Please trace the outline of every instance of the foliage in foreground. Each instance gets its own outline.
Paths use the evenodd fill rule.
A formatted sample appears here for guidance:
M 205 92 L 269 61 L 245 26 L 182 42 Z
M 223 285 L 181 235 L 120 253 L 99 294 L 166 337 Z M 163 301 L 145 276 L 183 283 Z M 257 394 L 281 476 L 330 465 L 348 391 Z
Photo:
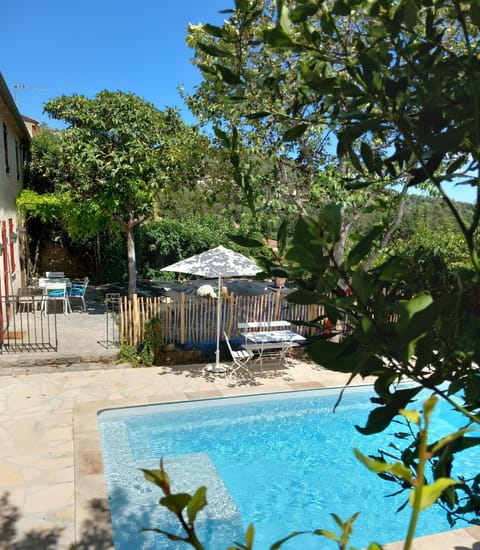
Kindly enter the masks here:
M 401 182 L 408 188 L 426 186 L 435 189 L 456 221 L 469 261 L 467 266 L 450 272 L 437 257 L 395 253 L 371 269 L 367 261 L 373 248 L 381 243 L 386 229 L 380 222 L 367 229 L 344 258 L 335 255 L 335 245 L 341 237 L 342 205 L 329 205 L 317 215 L 301 215 L 292 228 L 281 226 L 278 241 L 286 262 L 276 265 L 265 257 L 263 265 L 268 273 L 284 274 L 297 283 L 299 289 L 288 296 L 295 303 L 324 305 L 326 316 L 302 321 L 318 330 L 319 338 L 308 346 L 308 355 L 324 367 L 349 375 L 349 383 L 357 377 L 374 377 L 374 407 L 360 432 L 366 435 L 384 431 L 424 388 L 450 404 L 464 422 L 461 431 L 427 442 L 428 420 L 434 401 L 425 402 L 422 426 L 418 414 L 406 413 L 407 419 L 421 428 L 411 443 L 401 450 L 399 465 L 386 465 L 387 452 L 376 459 L 360 457 L 370 468 L 404 487 L 413 485 L 413 513 L 404 548 L 411 548 L 418 512 L 438 499 L 453 523 L 460 519 L 480 523 L 480 474 L 454 485 L 450 477 L 457 454 L 479 447 L 480 439 L 469 431 L 480 424 L 480 267 L 478 241 L 480 182 L 480 11 L 477 2 L 357 0 L 316 2 L 309 0 L 276 0 L 276 16 L 255 44 L 281 59 L 287 54 L 289 62 L 258 82 L 258 93 L 275 98 L 271 112 L 249 112 L 248 102 L 244 102 L 245 112 L 254 119 L 290 121 L 288 129 L 278 127 L 286 143 L 298 140 L 316 126 L 326 126 L 336 135 L 338 156 L 347 158 L 355 170 L 355 175 L 348 174 L 343 183 L 352 190 L 377 185 L 379 180 Z M 226 100 L 239 103 L 245 100 L 242 70 L 235 73 L 227 62 L 231 53 L 221 48 L 221 40 L 228 40 L 231 29 L 207 25 L 202 29 L 220 45 L 204 44 L 204 50 L 215 60 L 216 74 L 235 87 Z M 259 0 L 236 0 L 233 12 L 245 35 L 272 3 Z M 446 182 L 475 187 L 478 196 L 470 218 L 466 220 L 445 191 Z M 321 337 L 323 324 L 327 318 L 347 336 L 336 345 Z M 281 83 L 289 80 L 293 70 L 298 77 L 291 97 L 282 96 Z M 405 378 L 419 385 L 405 388 L 396 384 Z M 177 513 L 184 509 L 191 498 L 175 504 Z

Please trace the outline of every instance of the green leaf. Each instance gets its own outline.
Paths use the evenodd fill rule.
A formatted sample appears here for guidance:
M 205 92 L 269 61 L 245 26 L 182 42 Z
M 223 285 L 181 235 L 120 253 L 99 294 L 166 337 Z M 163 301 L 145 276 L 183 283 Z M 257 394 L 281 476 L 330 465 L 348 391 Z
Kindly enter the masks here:
M 248 248 L 256 248 L 264 246 L 262 242 L 256 239 L 250 238 L 240 235 L 228 234 L 229 239 L 236 244 Z
M 432 454 L 437 454 L 439 450 L 440 450 L 453 441 L 461 439 L 460 450 L 464 450 L 470 446 L 477 446 L 480 440 L 479 438 L 464 438 L 465 434 L 473 430 L 473 428 L 464 428 L 448 435 L 436 442 L 431 449 Z
M 206 33 L 210 35 L 218 38 L 222 38 L 225 34 L 224 28 L 209 24 L 208 23 L 203 25 L 203 29 Z
M 375 171 L 374 157 L 372 151 L 370 147 L 366 142 L 362 141 L 360 146 L 360 150 L 363 161 L 365 165 L 370 173 L 374 173 Z
M 230 94 L 222 95 L 222 101 L 227 104 L 231 104 L 235 105 L 236 104 L 243 103 L 246 99 L 244 91 L 238 90 Z
M 438 402 L 438 398 L 436 395 L 432 395 L 424 402 L 423 407 L 424 415 L 426 419 L 429 419 L 431 416 L 435 407 Z
M 208 44 L 200 42 L 198 42 L 197 47 L 205 53 L 214 57 L 231 57 L 231 53 L 230 52 L 226 50 L 222 50 L 222 49 L 212 44 Z
M 421 416 L 419 411 L 417 410 L 401 409 L 400 408 L 399 413 L 403 416 L 410 422 L 415 424 L 419 426 L 421 421 Z
M 354 453 L 357 459 L 365 465 L 371 472 L 378 473 L 387 472 L 408 482 L 410 482 L 413 477 L 412 471 L 401 462 L 396 462 L 391 464 L 365 456 L 359 450 L 355 448 Z
M 278 18 L 278 24 L 281 29 L 288 35 L 290 28 L 291 23 L 290 19 L 290 15 L 288 7 L 282 1 L 277 2 Z
M 264 38 L 265 42 L 271 46 L 276 47 L 291 47 L 295 45 L 290 36 L 283 30 L 279 26 L 274 28 L 265 30 L 264 33 Z
M 325 206 L 321 213 L 321 218 L 324 222 L 330 234 L 329 238 L 334 242 L 338 241 L 340 237 L 340 233 L 342 226 L 342 209 L 341 205 L 332 203 Z
M 353 292 L 364 306 L 368 301 L 372 293 L 372 288 L 369 275 L 365 271 L 362 267 L 358 267 L 355 271 L 352 277 L 351 284 L 351 288 Z
M 248 0 L 235 0 L 235 9 L 240 12 L 245 13 L 248 11 L 249 4 Z
M 439 478 L 431 484 L 416 488 L 412 490 L 409 496 L 409 503 L 413 508 L 416 493 L 421 490 L 420 510 L 424 510 L 436 502 L 444 490 L 454 485 L 458 484 L 458 482 L 450 478 Z
M 407 27 L 413 29 L 417 23 L 417 10 L 416 3 L 412 0 L 403 4 L 404 8 L 403 9 L 403 21 Z
M 213 130 L 215 135 L 221 142 L 223 146 L 229 148 L 230 146 L 230 138 L 227 133 L 220 128 L 216 126 L 214 126 Z
M 429 307 L 433 303 L 433 299 L 431 294 L 427 291 L 421 293 L 417 296 L 407 301 L 400 301 L 402 308 L 402 318 L 405 319 L 411 320 L 413 316 Z
M 348 266 L 352 267 L 355 266 L 366 259 L 371 251 L 374 244 L 381 237 L 383 233 L 383 229 L 381 225 L 374 225 L 370 231 L 354 246 L 348 255 L 347 260 Z
M 333 35 L 335 31 L 335 27 L 334 20 L 332 16 L 329 11 L 324 10 L 320 17 L 320 22 L 322 31 L 328 36 L 332 36 Z
M 186 493 L 176 493 L 178 494 L 168 495 L 160 499 L 160 504 L 168 509 L 175 514 L 181 514 L 192 498 L 190 494 Z
M 298 124 L 288 129 L 283 135 L 283 141 L 293 141 L 297 139 L 302 136 L 309 127 L 309 125 L 307 124 Z
M 163 469 L 157 470 L 152 470 L 142 469 L 145 479 L 149 482 L 161 488 L 164 492 L 169 493 L 170 481 L 168 475 Z
M 280 254 L 283 255 L 286 245 L 288 233 L 288 228 L 289 226 L 287 220 L 283 220 L 278 230 L 277 235 L 277 246 Z
M 423 389 L 419 386 L 418 387 L 396 390 L 388 399 L 385 405 L 374 409 L 369 415 L 366 426 L 363 428 L 356 425 L 356 429 L 361 433 L 365 435 L 369 435 L 380 432 L 387 428 L 388 426 L 401 409 L 405 409 L 409 402 Z M 382 397 L 386 400 L 386 396 Z
M 338 344 L 324 341 L 316 341 L 306 346 L 305 350 L 307 354 L 313 361 L 326 368 L 335 372 L 350 373 L 355 372 L 358 367 L 358 359 L 347 346 L 345 339 Z
M 319 8 L 318 4 L 311 2 L 306 3 L 295 6 L 290 15 L 291 22 L 298 23 L 305 21 L 310 17 L 314 15 L 318 12 Z
M 241 79 L 239 75 L 235 73 L 228 67 L 222 65 L 216 64 L 215 66 L 222 78 L 222 80 L 231 85 L 237 85 L 241 83 Z
M 331 539 L 337 542 L 340 542 L 340 538 L 334 533 L 330 531 L 322 529 L 318 529 L 314 531 L 313 530 L 313 534 L 319 536 L 323 536 L 323 537 Z
M 144 532 L 153 532 L 159 534 L 165 535 L 169 540 L 176 541 L 176 542 L 181 541 L 185 542 L 185 540 L 183 537 L 176 535 L 164 530 L 156 528 L 142 528 L 141 531 Z
M 269 117 L 271 113 L 270 113 L 266 111 L 261 111 L 254 113 L 250 113 L 246 115 L 245 116 L 246 119 L 251 120 L 255 120 L 267 117 L 268 115 Z
M 379 279 L 382 281 L 390 281 L 388 282 L 396 281 L 405 277 L 411 270 L 411 266 L 404 258 L 400 257 L 393 257 L 380 267 L 380 274 Z
M 351 162 L 354 167 L 358 172 L 362 173 L 364 172 L 363 167 L 358 157 L 353 150 L 354 149 L 349 149 L 348 153 Z
M 272 545 L 270 546 L 270 550 L 277 550 L 286 542 L 294 538 L 304 534 L 308 534 L 310 532 L 306 531 L 299 531 L 301 532 L 296 531 L 289 534 L 289 535 L 282 539 L 276 542 Z
M 202 486 L 197 490 L 188 503 L 187 508 L 187 512 L 190 525 L 193 525 L 194 522 L 199 511 L 200 511 L 207 505 L 206 492 L 206 487 Z
M 249 524 L 245 535 L 245 539 L 248 546 L 249 547 L 253 547 L 254 541 L 254 536 L 255 532 L 253 524 Z
M 336 0 L 334 4 L 333 11 L 338 15 L 342 16 L 346 16 L 350 15 L 352 9 L 348 1 L 349 0 Z

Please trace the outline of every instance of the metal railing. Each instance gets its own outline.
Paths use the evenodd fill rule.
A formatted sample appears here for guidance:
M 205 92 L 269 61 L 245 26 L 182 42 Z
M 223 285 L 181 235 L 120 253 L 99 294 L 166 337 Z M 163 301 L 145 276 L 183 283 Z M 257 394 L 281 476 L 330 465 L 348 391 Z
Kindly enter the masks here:
M 42 312 L 42 303 L 43 297 L 39 295 L 31 295 L 27 296 L 0 296 L 0 354 L 7 353 L 15 353 L 37 351 L 58 351 L 57 321 L 57 314 L 55 310 L 50 311 L 46 314 Z
M 120 293 L 107 293 L 105 297 L 106 317 L 106 328 L 105 332 L 106 336 L 106 341 L 99 341 L 98 343 L 108 349 L 112 347 L 119 347 L 120 343 L 119 326 L 119 309 Z

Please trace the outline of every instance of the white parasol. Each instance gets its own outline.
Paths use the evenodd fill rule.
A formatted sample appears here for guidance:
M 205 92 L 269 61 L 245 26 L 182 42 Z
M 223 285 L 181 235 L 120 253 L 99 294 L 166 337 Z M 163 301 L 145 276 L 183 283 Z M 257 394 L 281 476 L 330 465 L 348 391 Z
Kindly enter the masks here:
M 226 367 L 220 364 L 220 354 L 221 312 L 221 280 L 223 277 L 240 276 L 252 276 L 262 271 L 253 260 L 239 253 L 221 246 L 214 248 L 166 267 L 161 271 L 170 271 L 196 275 L 208 278 L 218 278 L 217 307 L 217 322 L 216 355 L 215 364 L 207 365 L 207 369 L 213 372 L 226 372 Z

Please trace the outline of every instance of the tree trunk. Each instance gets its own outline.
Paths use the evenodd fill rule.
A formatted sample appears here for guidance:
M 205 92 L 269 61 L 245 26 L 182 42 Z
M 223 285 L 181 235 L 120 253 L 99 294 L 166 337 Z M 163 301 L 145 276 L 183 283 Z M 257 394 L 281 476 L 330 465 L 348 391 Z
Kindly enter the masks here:
M 126 226 L 127 242 L 128 271 L 128 295 L 131 296 L 136 292 L 137 280 L 136 261 L 135 248 L 135 244 L 133 232 L 134 228 L 134 224 L 129 224 Z

